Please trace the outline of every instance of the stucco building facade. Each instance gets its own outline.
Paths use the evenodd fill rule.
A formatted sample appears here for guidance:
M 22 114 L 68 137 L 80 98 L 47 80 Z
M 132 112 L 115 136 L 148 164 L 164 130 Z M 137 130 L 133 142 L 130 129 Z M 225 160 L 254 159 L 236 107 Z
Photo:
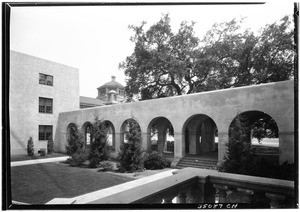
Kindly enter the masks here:
M 218 150 L 218 160 L 221 161 L 226 153 L 226 144 L 229 138 L 229 127 L 238 114 L 245 113 L 253 122 L 263 114 L 268 114 L 276 123 L 278 127 L 279 141 L 279 162 L 282 163 L 286 161 L 290 163 L 294 163 L 294 116 L 294 81 L 279 82 L 213 91 L 145 101 L 122 104 L 109 105 L 60 113 L 58 119 L 57 127 L 55 137 L 57 151 L 65 151 L 65 146 L 67 142 L 68 132 L 68 126 L 71 124 L 77 124 L 85 134 L 86 126 L 91 124 L 94 120 L 95 114 L 104 121 L 109 122 L 112 128 L 114 151 L 112 155 L 117 156 L 121 144 L 124 140 L 125 125 L 127 120 L 135 120 L 139 125 L 141 129 L 144 149 L 150 149 L 150 132 L 151 126 L 155 123 L 159 131 L 158 135 L 165 135 L 166 126 L 172 125 L 174 132 L 174 161 L 178 160 L 188 154 L 200 154 Z M 213 145 L 216 134 L 218 138 L 218 146 Z
M 10 140 L 10 150 L 12 155 L 27 154 L 27 143 L 30 137 L 33 137 L 35 153 L 40 149 L 47 147 L 47 140 L 52 139 L 56 133 L 59 112 L 70 111 L 79 109 L 79 70 L 76 68 L 14 51 L 10 51 L 10 77 L 9 86 Z M 58 143 L 58 140 L 53 141 Z
M 9 101 L 10 123 L 10 139 L 11 155 L 27 154 L 27 142 L 32 136 L 35 152 L 47 146 L 47 140 L 54 139 L 54 150 L 58 152 L 65 152 L 70 124 L 77 124 L 87 140 L 87 134 L 96 116 L 107 123 L 110 128 L 109 134 L 113 157 L 117 156 L 124 138 L 127 120 L 134 120 L 139 124 L 142 134 L 142 145 L 144 149 L 151 149 L 151 128 L 155 125 L 158 131 L 157 136 L 159 141 L 166 141 L 166 130 L 172 125 L 174 133 L 174 162 L 188 155 L 198 155 L 217 151 L 219 161 L 223 160 L 226 150 L 226 143 L 229 139 L 229 129 L 231 124 L 239 114 L 245 114 L 252 123 L 262 116 L 269 116 L 277 123 L 279 139 L 279 162 L 294 162 L 295 131 L 294 126 L 295 121 L 294 106 L 294 81 L 287 81 L 220 90 L 137 102 L 118 104 L 113 104 L 122 101 L 124 86 L 118 84 L 114 78 L 109 82 L 98 88 L 98 100 L 105 103 L 95 107 L 79 109 L 80 102 L 79 89 L 79 70 L 75 68 L 43 59 L 12 51 L 10 55 L 10 80 Z M 163 151 L 165 142 L 159 142 L 157 146 L 158 151 Z M 114 95 L 114 99 L 109 98 L 109 94 Z M 100 100 L 101 95 L 107 99 Z

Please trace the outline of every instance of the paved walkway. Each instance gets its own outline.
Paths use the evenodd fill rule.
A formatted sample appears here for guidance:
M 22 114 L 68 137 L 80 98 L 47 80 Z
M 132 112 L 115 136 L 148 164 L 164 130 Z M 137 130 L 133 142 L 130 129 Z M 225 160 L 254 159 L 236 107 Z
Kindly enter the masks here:
M 146 177 L 145 177 L 132 181 L 118 185 L 86 194 L 72 198 L 56 198 L 52 200 L 45 204 L 86 204 L 111 195 L 131 189 L 136 187 L 141 186 L 154 181 L 173 175 L 172 172 L 173 172 L 178 169 L 170 169 L 170 170 L 162 172 Z
M 38 159 L 29 160 L 19 161 L 11 162 L 11 167 L 20 166 L 29 165 L 45 163 L 54 162 L 64 161 L 68 159 L 70 157 L 68 156 L 65 156 L 61 157 L 56 157 L 52 158 Z

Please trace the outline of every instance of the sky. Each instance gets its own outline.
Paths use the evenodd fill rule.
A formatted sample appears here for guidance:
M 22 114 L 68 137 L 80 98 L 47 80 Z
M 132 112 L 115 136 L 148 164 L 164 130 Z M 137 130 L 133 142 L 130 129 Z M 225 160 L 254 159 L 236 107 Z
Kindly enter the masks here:
M 80 91 L 80 95 L 95 98 L 97 95 L 97 88 L 110 80 L 112 75 L 116 76 L 116 80 L 124 85 L 126 84 L 124 72 L 118 68 L 120 63 L 133 53 L 134 45 L 129 38 L 134 35 L 133 31 L 128 29 L 128 25 L 140 25 L 143 20 L 147 22 L 146 28 L 159 21 L 163 14 L 169 14 L 171 21 L 172 31 L 176 33 L 182 21 L 196 21 L 194 29 L 196 34 L 200 39 L 211 28 L 213 24 L 232 20 L 233 18 L 246 17 L 244 24 L 245 28 L 249 28 L 254 32 L 265 26 L 279 20 L 286 15 L 292 15 L 294 6 L 292 1 L 270 1 L 261 5 L 187 5 L 131 6 L 82 6 L 60 7 L 51 6 L 47 7 L 13 7 L 11 12 L 10 45 L 11 50 L 20 52 L 45 59 L 71 66 L 79 69 Z

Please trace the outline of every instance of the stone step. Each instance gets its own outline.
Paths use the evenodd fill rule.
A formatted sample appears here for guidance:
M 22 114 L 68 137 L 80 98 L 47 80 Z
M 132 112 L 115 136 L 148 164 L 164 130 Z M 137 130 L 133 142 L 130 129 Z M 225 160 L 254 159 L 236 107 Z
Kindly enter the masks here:
M 180 169 L 188 167 L 198 168 L 205 169 L 216 169 L 217 166 L 216 165 L 214 166 L 206 166 L 196 165 L 198 166 L 194 165 L 191 165 L 187 166 L 178 164 L 176 167 L 176 168 Z
M 195 165 L 199 164 L 208 165 L 213 165 L 218 163 L 216 162 L 209 162 L 205 161 L 207 162 L 203 161 L 187 161 L 184 160 L 179 162 L 181 164 L 195 164 Z
M 215 169 L 216 166 L 218 161 L 213 159 L 205 159 L 201 158 L 191 157 L 187 156 L 189 157 L 185 157 L 180 160 L 177 165 L 177 168 L 181 168 L 190 167 L 206 169 Z
M 200 158 L 202 159 L 199 158 L 185 157 L 181 160 L 190 161 L 195 161 L 210 162 L 216 162 L 219 160 L 209 159 L 204 159 Z
M 254 148 L 253 148 L 255 156 L 256 155 L 271 155 L 269 156 L 275 155 L 273 156 L 279 155 L 279 148 L 262 147 L 256 147 Z
M 209 165 L 207 166 L 215 165 L 218 163 L 216 162 L 200 162 L 202 161 L 195 162 L 185 161 L 181 161 L 177 164 L 187 165 L 191 164 L 192 165 Z

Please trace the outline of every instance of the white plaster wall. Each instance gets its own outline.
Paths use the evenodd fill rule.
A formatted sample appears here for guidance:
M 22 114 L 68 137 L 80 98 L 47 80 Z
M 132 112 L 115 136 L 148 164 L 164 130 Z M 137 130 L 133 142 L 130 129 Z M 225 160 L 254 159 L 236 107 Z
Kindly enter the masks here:
M 281 145 L 284 149 L 281 149 L 281 161 L 288 159 L 291 163 L 293 159 L 292 147 L 294 130 L 294 81 L 285 81 L 283 82 L 272 83 L 215 91 L 151 100 L 91 108 L 68 112 L 61 113 L 58 122 L 60 130 L 56 135 L 56 139 L 61 142 L 61 151 L 64 151 L 64 147 L 66 143 L 65 135 L 68 124 L 72 122 L 80 125 L 87 121 L 93 121 L 95 113 L 102 119 L 111 121 L 115 127 L 116 133 L 119 133 L 121 125 L 126 119 L 133 118 L 138 122 L 142 130 L 143 135 L 147 136 L 147 129 L 151 121 L 157 117 L 164 117 L 168 119 L 173 126 L 175 134 L 175 157 L 180 157 L 184 156 L 183 130 L 186 122 L 191 116 L 198 114 L 204 114 L 212 118 L 218 127 L 219 135 L 219 161 L 225 152 L 225 144 L 228 140 L 228 131 L 231 121 L 240 113 L 251 110 L 256 110 L 264 112 L 271 116 L 277 122 L 281 141 L 285 143 L 284 134 L 288 134 L 289 138 L 286 140 L 289 144 Z M 146 142 L 146 137 L 142 140 Z
M 53 137 L 55 134 L 56 126 L 59 112 L 79 109 L 79 73 L 78 69 L 61 64 L 28 55 L 13 51 L 10 51 L 10 79 L 9 96 L 10 128 L 10 139 L 11 155 L 26 154 L 27 142 L 31 136 L 34 142 L 35 154 L 40 148 L 44 148 L 48 145 L 46 141 L 38 141 L 38 125 L 53 125 Z M 49 98 L 53 99 L 53 114 L 44 114 L 38 112 L 39 104 L 39 97 Z M 47 74 L 53 76 L 53 86 L 41 85 L 39 83 L 39 73 Z

